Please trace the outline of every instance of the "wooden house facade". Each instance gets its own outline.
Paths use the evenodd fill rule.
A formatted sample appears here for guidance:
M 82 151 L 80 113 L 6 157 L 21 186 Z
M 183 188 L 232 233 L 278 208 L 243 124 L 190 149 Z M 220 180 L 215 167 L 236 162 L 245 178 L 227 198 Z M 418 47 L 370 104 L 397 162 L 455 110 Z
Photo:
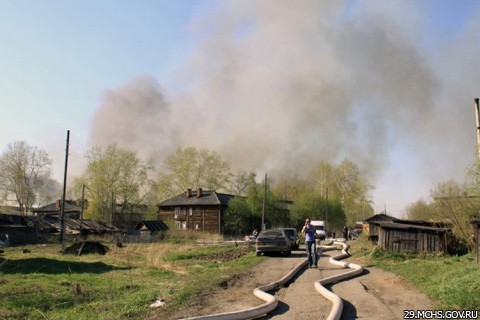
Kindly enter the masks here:
M 235 196 L 228 194 L 218 193 L 214 191 L 205 191 L 200 188 L 196 190 L 188 189 L 183 193 L 174 197 L 164 201 L 158 205 L 158 218 L 163 221 L 172 220 L 174 221 L 176 229 L 185 230 L 195 230 L 223 234 L 223 215 L 228 206 L 228 202 Z
M 447 252 L 448 237 L 450 233 L 450 229 L 446 228 L 407 224 L 395 222 L 379 222 L 378 245 L 382 248 L 389 250 L 400 252 L 412 251 L 419 252 Z
M 375 241 L 380 247 L 385 249 L 399 252 L 410 251 L 443 252 L 447 252 L 447 247 L 451 231 L 449 222 L 437 222 L 418 220 L 408 220 L 400 219 L 383 214 L 378 214 L 368 218 L 364 222 L 364 230 L 371 240 Z

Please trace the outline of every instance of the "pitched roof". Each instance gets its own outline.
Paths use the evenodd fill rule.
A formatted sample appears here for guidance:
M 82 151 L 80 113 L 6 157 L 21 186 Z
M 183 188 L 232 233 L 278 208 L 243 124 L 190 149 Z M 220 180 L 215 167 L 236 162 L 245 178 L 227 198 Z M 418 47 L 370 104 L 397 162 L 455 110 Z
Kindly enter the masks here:
M 398 219 L 394 217 L 390 216 L 387 215 L 382 213 L 383 214 L 377 214 L 370 217 L 364 220 L 364 222 L 372 222 L 389 221 L 397 221 Z
M 187 197 L 185 193 L 180 194 L 164 201 L 157 205 L 160 207 L 175 206 L 183 206 L 206 205 L 220 205 L 225 206 L 235 196 L 228 194 L 218 193 L 214 191 L 202 191 L 200 197 L 197 197 L 197 191 L 192 191 L 190 197 Z
M 134 229 L 141 229 L 144 227 L 150 231 L 165 231 L 169 229 L 168 227 L 163 221 L 159 220 L 151 220 L 147 221 L 141 221 L 136 225 Z
M 60 212 L 60 209 L 57 203 L 58 202 L 54 202 L 45 206 L 37 208 L 32 209 L 33 212 L 42 213 L 56 213 Z M 65 207 L 64 212 L 68 213 L 71 212 L 81 212 L 81 208 L 77 207 L 78 206 L 73 205 L 66 201 L 65 203 Z
M 410 230 L 424 230 L 428 231 L 445 232 L 451 230 L 450 228 L 439 227 L 435 227 L 423 225 L 417 225 L 401 223 L 394 222 L 388 221 L 384 221 L 382 222 L 378 222 L 379 226 L 383 228 L 395 229 Z

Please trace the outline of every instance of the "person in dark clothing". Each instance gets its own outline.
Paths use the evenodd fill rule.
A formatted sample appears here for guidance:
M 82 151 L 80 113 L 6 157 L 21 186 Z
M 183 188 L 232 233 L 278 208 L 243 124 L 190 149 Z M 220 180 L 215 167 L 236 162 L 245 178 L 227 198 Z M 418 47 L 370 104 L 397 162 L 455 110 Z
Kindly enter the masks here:
M 315 226 L 311 225 L 311 221 L 310 219 L 306 219 L 305 224 L 301 231 L 301 233 L 305 234 L 305 239 L 306 251 L 310 269 L 311 268 L 317 268 L 317 253 L 316 240 L 317 236 Z
M 347 242 L 348 238 L 348 234 L 349 236 L 348 230 L 349 232 L 348 227 L 344 226 L 343 231 L 343 237 Z

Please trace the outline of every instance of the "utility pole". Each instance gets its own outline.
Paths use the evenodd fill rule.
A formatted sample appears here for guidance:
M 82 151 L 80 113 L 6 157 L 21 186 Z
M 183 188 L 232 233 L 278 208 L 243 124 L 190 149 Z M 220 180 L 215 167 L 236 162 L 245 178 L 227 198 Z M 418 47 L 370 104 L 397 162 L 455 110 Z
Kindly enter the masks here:
M 82 238 L 83 219 L 84 205 L 84 196 L 85 186 L 83 183 L 82 188 L 81 206 L 80 223 L 80 238 Z
M 266 201 L 267 183 L 267 174 L 265 174 L 264 187 L 264 195 L 263 199 L 262 214 L 262 223 L 261 230 L 265 230 L 265 211 Z
M 479 102 L 479 98 L 475 98 L 474 100 L 475 104 L 476 122 L 477 130 L 477 148 L 478 156 L 480 159 L 480 111 Z
M 114 193 L 112 190 L 112 205 L 110 217 L 110 223 L 112 226 L 113 222 L 113 218 L 115 209 L 115 204 Z M 188 219 L 188 216 L 187 217 Z
M 325 232 L 327 232 L 327 228 L 328 224 L 327 225 L 328 213 L 328 188 L 325 188 L 325 201 L 326 199 L 325 204 Z
M 61 232 L 60 237 L 62 245 L 62 254 L 66 253 L 65 252 L 65 204 L 66 190 L 67 178 L 68 164 L 69 146 L 70 130 L 67 130 L 66 149 L 65 162 L 64 171 L 63 190 L 61 208 Z

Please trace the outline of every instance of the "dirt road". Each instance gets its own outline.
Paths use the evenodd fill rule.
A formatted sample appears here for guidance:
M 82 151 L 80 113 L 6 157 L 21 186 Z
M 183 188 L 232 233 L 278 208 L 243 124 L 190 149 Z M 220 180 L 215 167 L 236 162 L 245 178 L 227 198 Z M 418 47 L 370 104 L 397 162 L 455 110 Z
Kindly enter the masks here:
M 421 309 L 432 309 L 432 305 L 428 298 L 414 289 L 404 280 L 390 273 L 371 267 L 366 267 L 361 275 L 332 285 L 329 288 L 343 299 L 344 307 L 341 319 L 376 319 L 380 320 L 389 319 L 403 319 L 404 310 Z M 290 257 L 270 257 L 255 269 L 247 274 L 240 275 L 226 283 L 223 289 L 219 289 L 207 296 L 197 305 L 183 310 L 181 314 L 176 314 L 175 319 L 191 316 L 205 315 L 245 309 L 264 303 L 252 294 L 254 288 L 278 280 L 300 262 L 305 259 L 305 251 L 294 251 Z M 297 274 L 287 286 L 278 290 L 275 294 L 279 301 L 278 309 L 259 319 L 326 319 L 332 307 L 332 303 L 324 298 L 316 291 L 313 283 L 321 278 L 345 272 L 346 269 L 328 264 L 328 258 L 340 254 L 339 250 L 325 251 L 320 260 L 319 269 L 304 269 Z

